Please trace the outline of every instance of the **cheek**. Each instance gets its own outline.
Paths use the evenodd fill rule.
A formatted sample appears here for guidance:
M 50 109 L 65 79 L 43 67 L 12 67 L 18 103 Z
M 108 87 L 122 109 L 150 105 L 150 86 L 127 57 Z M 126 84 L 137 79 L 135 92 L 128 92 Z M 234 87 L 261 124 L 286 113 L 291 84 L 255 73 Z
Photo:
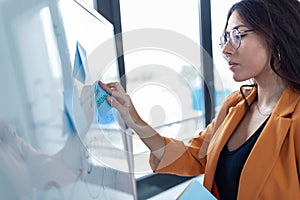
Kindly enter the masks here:
M 266 47 L 262 45 L 253 45 L 251 48 L 249 47 L 246 54 L 243 55 L 243 59 L 245 66 L 247 72 L 252 75 L 257 75 L 257 73 L 260 73 L 265 67 L 269 65 L 270 61 L 270 53 L 268 52 Z

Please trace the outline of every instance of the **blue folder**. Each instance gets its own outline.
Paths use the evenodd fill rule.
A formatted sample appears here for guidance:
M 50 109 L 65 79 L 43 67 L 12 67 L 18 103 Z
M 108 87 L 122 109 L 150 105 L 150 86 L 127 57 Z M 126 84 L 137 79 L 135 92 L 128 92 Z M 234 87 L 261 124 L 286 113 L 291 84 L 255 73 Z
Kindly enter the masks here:
M 216 198 L 200 183 L 197 179 L 193 179 L 180 195 L 178 196 L 177 200 L 216 200 Z

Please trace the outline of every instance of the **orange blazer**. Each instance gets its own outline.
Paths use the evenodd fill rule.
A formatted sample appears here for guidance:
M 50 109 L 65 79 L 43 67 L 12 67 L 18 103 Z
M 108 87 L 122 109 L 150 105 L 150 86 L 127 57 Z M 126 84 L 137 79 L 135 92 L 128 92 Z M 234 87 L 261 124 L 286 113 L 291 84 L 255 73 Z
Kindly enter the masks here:
M 237 199 L 243 200 L 270 199 L 282 200 L 291 199 L 300 199 L 300 175 L 300 98 L 300 94 L 287 87 L 283 93 L 274 110 L 248 157 L 241 172 Z M 169 173 L 184 176 L 194 176 L 205 173 L 203 185 L 211 192 L 216 195 L 214 188 L 213 189 L 215 172 L 220 153 L 226 143 L 246 112 L 245 100 L 242 97 L 239 91 L 237 91 L 228 96 L 224 102 L 217 116 L 207 128 L 186 144 L 175 139 L 165 138 L 166 144 L 165 151 L 163 157 L 159 162 L 151 153 L 150 158 L 150 165 L 155 173 Z M 254 101 L 257 94 L 257 89 L 246 90 L 248 103 L 250 104 Z

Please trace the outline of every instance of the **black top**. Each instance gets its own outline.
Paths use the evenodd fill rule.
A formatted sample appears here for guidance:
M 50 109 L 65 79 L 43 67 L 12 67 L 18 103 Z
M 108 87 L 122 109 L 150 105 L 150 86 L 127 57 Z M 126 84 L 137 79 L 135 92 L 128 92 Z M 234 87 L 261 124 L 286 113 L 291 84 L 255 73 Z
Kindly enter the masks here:
M 216 170 L 215 179 L 217 186 L 219 194 L 221 200 L 236 200 L 238 191 L 240 175 L 247 158 L 254 145 L 265 125 L 268 119 L 268 118 L 245 143 L 235 150 L 231 151 L 228 150 L 227 143 L 221 152 L 218 162 L 217 168 Z

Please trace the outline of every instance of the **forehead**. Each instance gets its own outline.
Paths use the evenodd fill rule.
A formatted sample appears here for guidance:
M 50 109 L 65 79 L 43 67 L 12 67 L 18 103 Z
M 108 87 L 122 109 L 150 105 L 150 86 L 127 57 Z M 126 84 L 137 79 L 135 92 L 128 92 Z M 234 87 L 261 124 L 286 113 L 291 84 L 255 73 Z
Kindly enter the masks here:
M 229 31 L 238 26 L 244 25 L 245 27 L 245 24 L 240 16 L 237 11 L 234 11 L 231 15 L 228 21 L 228 24 L 226 30 Z

